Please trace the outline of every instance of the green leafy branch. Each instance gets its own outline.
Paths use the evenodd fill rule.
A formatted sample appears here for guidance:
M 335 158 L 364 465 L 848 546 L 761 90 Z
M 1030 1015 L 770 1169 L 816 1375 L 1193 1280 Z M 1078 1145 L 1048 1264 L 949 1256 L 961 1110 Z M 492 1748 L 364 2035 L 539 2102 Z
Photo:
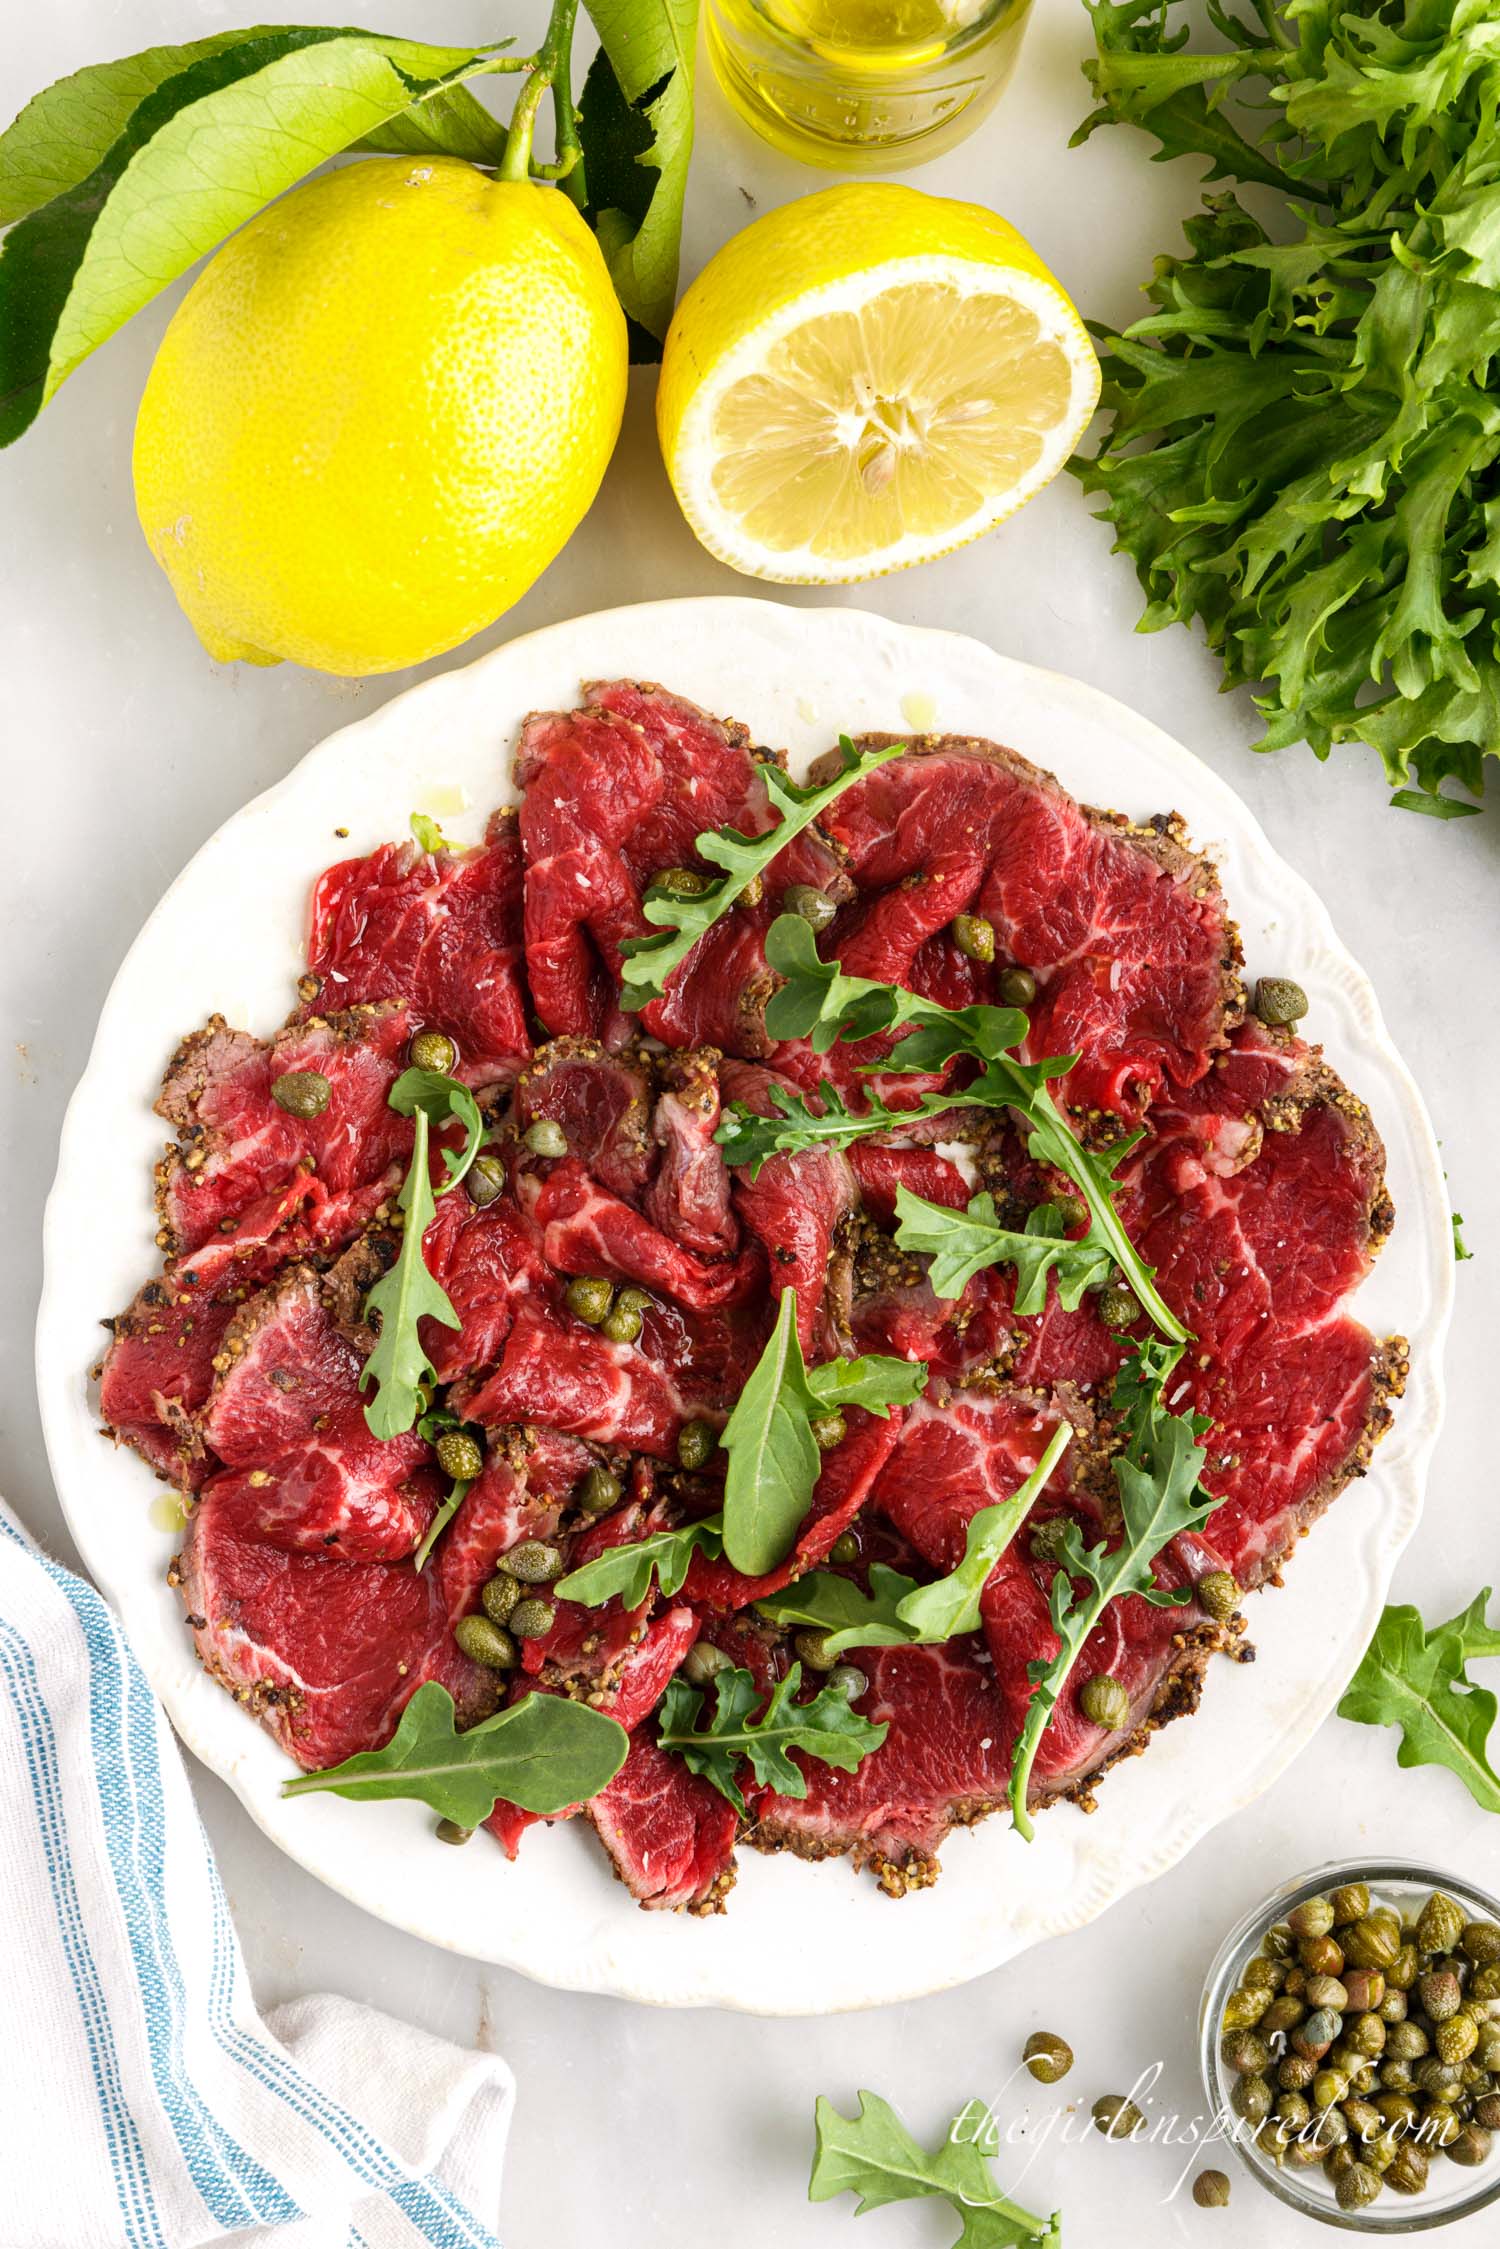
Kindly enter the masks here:
M 1015 1826 L 1028 1841 L 1034 1833 L 1027 1806 L 1029 1780 L 1042 1737 L 1091 1632 L 1113 1600 L 1135 1594 L 1155 1606 L 1179 1606 L 1191 1598 L 1190 1590 L 1162 1591 L 1155 1583 L 1153 1562 L 1173 1537 L 1202 1527 L 1219 1503 L 1198 1481 L 1206 1453 L 1199 1440 L 1210 1425 L 1203 1416 L 1172 1414 L 1164 1403 L 1164 1388 L 1180 1360 L 1181 1352 L 1150 1339 L 1134 1347 L 1117 1375 L 1111 1402 L 1122 1423 L 1123 1446 L 1112 1462 L 1123 1519 L 1118 1543 L 1084 1547 L 1077 1521 L 1068 1520 L 1055 1548 L 1058 1564 L 1049 1595 L 1050 1623 L 1061 1645 L 1051 1659 L 1028 1666 L 1033 1689 L 1012 1758 L 1010 1801 Z
M 739 1765 L 747 1761 L 759 1783 L 798 1800 L 807 1794 L 807 1777 L 790 1757 L 793 1750 L 845 1772 L 853 1772 L 886 1738 L 888 1726 L 862 1718 L 839 1687 L 826 1684 L 808 1703 L 793 1700 L 801 1683 L 801 1665 L 794 1662 L 765 1701 L 749 1670 L 731 1666 L 713 1677 L 714 1710 L 703 1724 L 704 1694 L 677 1675 L 670 1681 L 657 1713 L 659 1745 L 679 1755 L 691 1770 L 707 1780 L 745 1817 L 746 1807 L 736 1776 Z
M 929 2198 L 946 2201 L 962 2224 L 952 2249 L 1062 2249 L 1060 2214 L 1044 2218 L 1022 2208 L 998 2189 L 981 2143 L 990 2137 L 983 2124 L 983 2103 L 970 2102 L 934 2153 L 921 2148 L 890 2103 L 868 2091 L 860 2091 L 857 2115 L 846 2119 L 825 2096 L 818 2099 L 815 2111 L 816 2145 L 808 2191 L 810 2202 L 826 2201 L 846 2191 L 859 2197 L 855 2215 L 900 2202 Z
M 1471 1682 L 1466 1669 L 1471 1659 L 1500 1658 L 1500 1630 L 1485 1621 L 1491 1590 L 1485 1586 L 1459 1615 L 1428 1632 L 1415 1606 L 1386 1606 L 1369 1647 L 1337 1708 L 1340 1716 L 1357 1723 L 1401 1727 L 1402 1737 L 1396 1760 L 1404 1769 L 1424 1764 L 1441 1764 L 1458 1775 L 1482 1810 L 1500 1814 L 1500 1779 L 1487 1748 L 1498 1710 L 1494 1691 Z
M 1003 1262 L 1015 1266 L 1017 1278 L 1013 1310 L 1024 1317 L 1044 1311 L 1048 1276 L 1054 1276 L 1062 1308 L 1075 1311 L 1087 1291 L 1105 1285 L 1113 1268 L 1113 1258 L 1090 1233 L 1075 1242 L 1066 1235 L 1064 1215 L 1053 1202 L 1038 1205 L 1028 1215 L 1024 1231 L 1000 1227 L 992 1194 L 978 1193 L 961 1213 L 918 1196 L 901 1184 L 896 1191 L 896 1242 L 899 1248 L 930 1256 L 928 1282 L 937 1297 L 958 1298 L 976 1272 Z

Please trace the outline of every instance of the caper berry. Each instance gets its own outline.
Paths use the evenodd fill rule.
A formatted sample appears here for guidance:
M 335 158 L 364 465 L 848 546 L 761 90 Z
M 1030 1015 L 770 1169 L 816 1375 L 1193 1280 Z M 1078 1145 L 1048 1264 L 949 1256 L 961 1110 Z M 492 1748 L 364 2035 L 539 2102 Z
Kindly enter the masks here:
M 436 1822 L 434 1832 L 438 1840 L 450 1845 L 461 1845 L 467 1843 L 472 1837 L 474 1830 L 445 1817 Z
M 838 1660 L 837 1655 L 828 1648 L 829 1632 L 808 1628 L 794 1634 L 794 1648 L 798 1657 L 809 1669 L 822 1672 L 830 1672 Z
M 1270 2114 L 1273 2098 L 1271 2085 L 1264 2075 L 1255 2074 L 1237 2077 L 1231 2089 L 1230 2098 L 1232 2108 L 1244 2121 L 1254 2124 L 1262 2122 Z
M 1260 978 L 1256 985 L 1252 1011 L 1262 1023 L 1274 1027 L 1284 1027 L 1297 1022 L 1307 1014 L 1309 1005 L 1306 993 L 1298 984 L 1286 978 Z
M 1192 2191 L 1195 2204 L 1202 2208 L 1225 2207 L 1230 2203 L 1231 2182 L 1224 2172 L 1211 2168 L 1200 2173 L 1194 2181 Z
M 780 899 L 781 910 L 799 916 L 817 933 L 824 931 L 833 923 L 838 911 L 837 904 L 827 893 L 811 885 L 794 884 L 787 887 Z
M 696 1418 L 685 1423 L 679 1432 L 677 1440 L 677 1454 L 680 1465 L 688 1471 L 700 1470 L 708 1464 L 718 1446 L 718 1436 L 712 1425 Z
M 512 1613 L 510 1621 L 510 1630 L 517 1639 L 535 1639 L 543 1637 L 552 1627 L 556 1613 L 555 1603 L 538 1597 L 531 1597 L 521 1601 Z
M 454 1639 L 463 1654 L 476 1663 L 493 1670 L 507 1670 L 513 1667 L 518 1659 L 512 1633 L 493 1623 L 488 1616 L 476 1613 L 462 1617 L 454 1627 Z
M 491 1151 L 481 1151 L 475 1158 L 464 1178 L 465 1191 L 472 1204 L 483 1207 L 495 1201 L 503 1191 L 507 1179 L 503 1160 Z
M 575 1317 L 591 1327 L 598 1327 L 607 1319 L 614 1302 L 614 1287 L 607 1278 L 600 1276 L 578 1276 L 569 1280 L 564 1291 L 564 1301 L 568 1310 Z
M 1381 2192 L 1382 2180 L 1378 2172 L 1367 2163 L 1357 2161 L 1343 2170 L 1335 2185 L 1335 2195 L 1339 2208 L 1346 2210 L 1356 2210 L 1367 2206 L 1375 2201 Z
M 985 964 L 992 963 L 995 957 L 995 932 L 993 923 L 982 917 L 965 913 L 955 917 L 952 926 L 953 941 L 962 955 L 978 963 Z
M 1467 1924 L 1459 1940 L 1458 1948 L 1477 1968 L 1500 1964 L 1500 1924 L 1486 1921 L 1474 1921 Z
M 1329 1902 L 1333 1911 L 1333 1925 L 1337 1927 L 1359 1920 L 1368 1913 L 1370 1905 L 1369 1886 L 1362 1881 L 1338 1886 L 1330 1893 Z
M 523 1585 L 550 1584 L 563 1573 L 563 1557 L 559 1548 L 549 1542 L 537 1539 L 529 1539 L 514 1546 L 504 1556 L 504 1568 Z
M 846 1662 L 838 1662 L 828 1674 L 828 1686 L 852 1703 L 867 1691 L 870 1682 L 867 1674 L 857 1665 Z
M 997 980 L 997 993 L 1002 1005 L 1022 1009 L 1030 1008 L 1036 997 L 1037 983 L 1033 975 L 1024 968 L 1017 967 L 1004 970 Z
M 705 896 L 712 886 L 713 878 L 697 870 L 684 867 L 670 867 L 656 874 L 650 887 L 671 897 L 683 899 Z
M 1092 2105 L 1091 2116 L 1095 2127 L 1109 2139 L 1129 2139 L 1145 2122 L 1138 2107 L 1121 2094 L 1108 2094 L 1097 2099 Z
M 412 1037 L 408 1047 L 408 1059 L 413 1067 L 433 1074 L 445 1076 L 451 1075 L 459 1059 L 457 1044 L 440 1030 L 428 1028 L 420 1031 Z
M 555 1160 L 568 1154 L 568 1141 L 562 1125 L 555 1119 L 540 1116 L 529 1125 L 524 1135 L 524 1145 L 534 1155 Z
M 487 1617 L 497 1626 L 506 1626 L 521 1597 L 519 1583 L 508 1571 L 501 1570 L 489 1579 L 481 1590 L 481 1603 Z
M 1314 1896 L 1303 1901 L 1287 1915 L 1287 1924 L 1297 1939 L 1320 1937 L 1330 1932 L 1334 1924 L 1334 1910 L 1331 1903 L 1326 1897 Z
M 1465 1922 L 1462 1908 L 1446 1893 L 1434 1890 L 1423 1905 L 1415 1926 L 1415 1941 L 1422 1950 L 1438 1954 L 1451 1952 L 1458 1944 L 1464 1932 Z
M 305 1122 L 323 1114 L 329 1107 L 332 1089 L 328 1078 L 319 1072 L 310 1070 L 283 1073 L 271 1085 L 271 1099 L 286 1113 Z
M 1057 2034 L 1044 2031 L 1033 2033 L 1026 2041 L 1021 2058 L 1031 2076 L 1040 2083 L 1051 2085 L 1065 2077 L 1073 2066 L 1074 2056 L 1070 2045 Z
M 835 1541 L 829 1552 L 829 1560 L 836 1565 L 848 1566 L 858 1562 L 860 1550 L 859 1541 L 853 1532 L 845 1531 Z
M 1239 1586 L 1231 1573 L 1225 1570 L 1216 1570 L 1207 1573 L 1197 1581 L 1195 1590 L 1198 1602 L 1208 1616 L 1217 1622 L 1227 1622 L 1235 1614 L 1240 1598 Z
M 809 1427 L 819 1451 L 829 1451 L 842 1443 L 847 1433 L 847 1426 L 844 1415 L 837 1409 L 810 1419 Z
M 1125 1687 L 1111 1676 L 1102 1673 L 1087 1680 L 1081 1690 L 1079 1700 L 1082 1713 L 1092 1723 L 1111 1731 L 1118 1731 L 1130 1721 L 1130 1697 Z
M 596 1464 L 587 1471 L 578 1492 L 578 1504 L 588 1514 L 600 1514 L 614 1507 L 622 1496 L 623 1486 L 620 1478 L 602 1464 Z
M 1130 1328 L 1139 1315 L 1139 1304 L 1133 1292 L 1121 1286 L 1109 1286 L 1100 1291 L 1097 1300 L 1098 1316 L 1107 1330 L 1117 1333 Z
M 447 1430 L 438 1437 L 435 1448 L 438 1465 L 444 1475 L 454 1481 L 473 1482 L 482 1474 L 484 1466 L 484 1451 L 476 1439 L 463 1430 Z
M 690 1685 L 705 1686 L 723 1670 L 732 1666 L 733 1659 L 726 1651 L 710 1642 L 698 1639 L 688 1651 L 681 1666 L 682 1676 Z

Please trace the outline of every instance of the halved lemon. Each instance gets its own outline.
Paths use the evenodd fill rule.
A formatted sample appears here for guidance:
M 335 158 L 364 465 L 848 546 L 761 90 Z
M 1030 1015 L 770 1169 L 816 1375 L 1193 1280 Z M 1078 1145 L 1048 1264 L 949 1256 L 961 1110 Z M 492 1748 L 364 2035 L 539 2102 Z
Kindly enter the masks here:
M 1032 497 L 1062 466 L 1098 402 L 1100 368 L 1077 310 L 1018 231 L 991 211 L 890 183 L 858 183 L 817 192 L 758 219 L 721 250 L 682 297 L 666 340 L 657 401 L 658 437 L 677 499 L 698 539 L 718 558 L 759 579 L 830 584 L 865 579 L 933 558 L 988 531 Z

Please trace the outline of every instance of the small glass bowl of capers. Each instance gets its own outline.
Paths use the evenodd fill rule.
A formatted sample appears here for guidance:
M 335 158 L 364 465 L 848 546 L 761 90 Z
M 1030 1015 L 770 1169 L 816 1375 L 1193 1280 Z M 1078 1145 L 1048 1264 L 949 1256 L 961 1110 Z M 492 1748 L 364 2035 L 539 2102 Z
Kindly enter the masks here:
M 1232 1929 L 1213 1963 L 1200 2007 L 1201 2064 L 1209 2108 L 1245 2168 L 1282 2203 L 1339 2229 L 1368 2234 L 1407 2235 L 1467 2217 L 1500 2201 L 1500 1901 L 1445 1873 L 1409 1860 L 1327 1865 L 1285 1886 Z

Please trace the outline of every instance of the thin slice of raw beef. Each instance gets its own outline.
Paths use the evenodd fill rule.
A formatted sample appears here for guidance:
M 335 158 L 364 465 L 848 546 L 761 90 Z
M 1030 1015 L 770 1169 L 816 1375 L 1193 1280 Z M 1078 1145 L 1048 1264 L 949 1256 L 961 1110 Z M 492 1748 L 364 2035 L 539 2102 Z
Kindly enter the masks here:
M 649 1310 L 639 1344 L 613 1343 L 565 1312 L 529 1300 L 522 1305 L 509 1332 L 499 1366 L 487 1379 L 468 1378 L 455 1387 L 450 1403 L 461 1416 L 494 1427 L 510 1423 L 538 1422 L 600 1445 L 623 1446 L 663 1459 L 674 1453 L 678 1431 L 693 1412 L 658 1341 L 659 1314 Z
M 474 850 L 426 852 L 412 842 L 382 845 L 373 854 L 336 863 L 319 878 L 312 896 L 307 955 L 306 1004 L 324 1010 L 395 998 L 407 1002 L 413 1027 L 441 1029 L 459 1050 L 458 1074 L 473 1086 L 512 1079 L 531 1052 L 522 968 L 522 860 L 516 815 L 501 811 L 491 821 L 485 843 Z
M 839 1151 L 819 1148 L 800 1153 L 772 1155 L 753 1180 L 745 1170 L 734 1175 L 733 1204 L 743 1227 L 766 1247 L 773 1300 L 790 1287 L 797 1291 L 799 1337 L 805 1357 L 828 1357 L 838 1351 L 849 1326 L 851 1263 L 849 1249 L 840 1241 L 841 1227 L 857 1205 L 857 1190 L 851 1166 Z M 726 1060 L 721 1074 L 727 1096 L 761 1115 L 774 1114 L 770 1091 L 780 1080 L 759 1065 Z
M 709 1260 L 680 1245 L 637 1210 L 594 1180 L 575 1157 L 557 1162 L 526 1202 L 529 1213 L 541 1231 L 542 1255 L 547 1265 L 564 1275 L 590 1275 L 631 1282 L 672 1298 L 690 1310 L 705 1310 L 744 1299 L 764 1285 L 764 1260 L 755 1248 L 747 1248 L 737 1258 Z
M 704 1257 L 731 1255 L 739 1245 L 740 1230 L 731 1208 L 731 1180 L 724 1156 L 714 1137 L 722 1115 L 717 1070 L 719 1055 L 711 1049 L 668 1055 L 661 1064 L 662 1086 L 652 1116 L 652 1136 L 660 1151 L 656 1172 L 645 1193 L 642 1207 L 654 1224 L 682 1246 Z
M 543 1120 L 561 1125 L 569 1151 L 606 1189 L 633 1201 L 647 1185 L 655 1162 L 650 1126 L 651 1093 L 647 1071 L 640 1059 L 607 1053 L 593 1040 L 563 1037 L 542 1046 L 517 1085 L 516 1134 Z
M 690 1771 L 682 1760 L 659 1747 L 650 1722 L 634 1732 L 626 1762 L 617 1775 L 586 1809 L 618 1875 L 641 1907 L 705 1914 L 721 1912 L 735 1876 L 734 1845 L 738 1821 L 733 1807 L 710 1783 Z
M 808 1511 L 791 1552 L 775 1569 L 756 1579 L 743 1576 L 724 1559 L 709 1560 L 700 1553 L 693 1558 L 684 1589 L 687 1598 L 712 1610 L 730 1613 L 789 1584 L 822 1562 L 861 1510 L 899 1441 L 903 1418 L 901 1409 L 893 1409 L 885 1419 L 852 1407 L 846 1411 L 847 1436 L 824 1457 Z

